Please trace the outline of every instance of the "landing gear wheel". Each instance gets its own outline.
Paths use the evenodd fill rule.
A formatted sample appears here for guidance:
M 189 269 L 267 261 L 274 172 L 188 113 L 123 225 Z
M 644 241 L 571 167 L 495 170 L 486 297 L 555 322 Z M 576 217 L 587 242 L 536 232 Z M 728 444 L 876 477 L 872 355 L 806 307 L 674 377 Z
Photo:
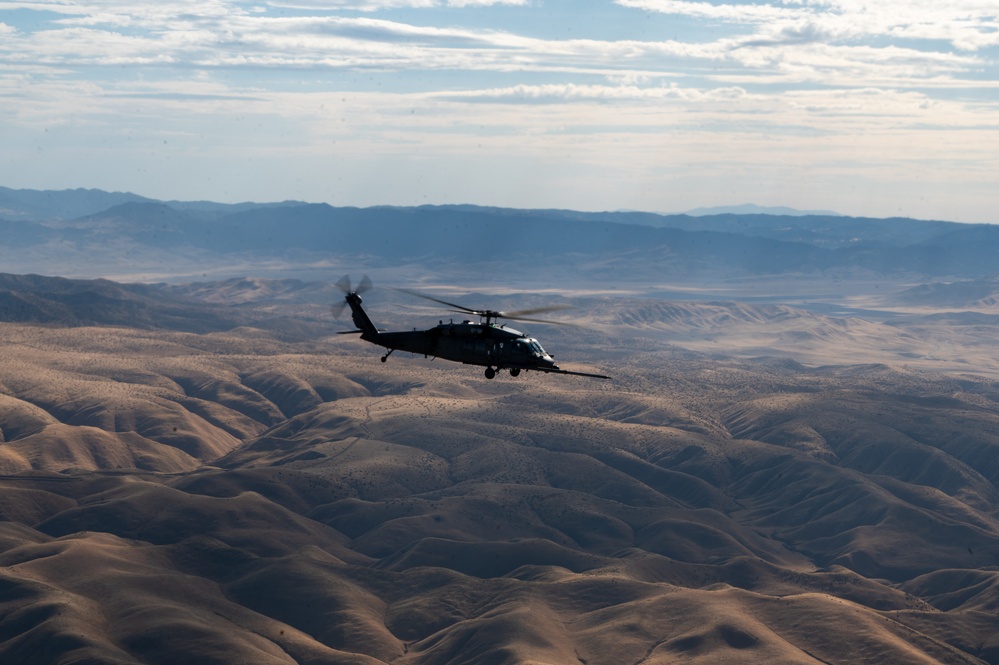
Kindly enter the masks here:
M 487 367 L 485 370 L 485 377 L 488 379 L 492 379 L 496 376 L 496 371 L 491 367 Z
M 508 371 L 512 377 L 518 377 L 521 371 L 520 368 L 512 368 Z
M 385 363 L 387 360 L 387 356 L 382 356 L 380 359 L 382 363 Z

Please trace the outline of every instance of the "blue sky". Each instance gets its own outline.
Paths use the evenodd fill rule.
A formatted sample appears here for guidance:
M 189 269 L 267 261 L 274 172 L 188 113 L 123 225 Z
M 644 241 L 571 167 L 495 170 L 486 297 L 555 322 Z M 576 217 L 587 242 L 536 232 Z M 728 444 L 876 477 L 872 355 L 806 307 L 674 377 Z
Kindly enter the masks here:
M 295 199 L 344 205 L 471 203 L 525 208 L 628 209 L 668 212 L 749 202 L 881 217 L 895 215 L 974 222 L 999 222 L 999 9 L 997 0 L 772 0 L 768 2 L 657 0 L 294 0 L 250 3 L 221 0 L 104 1 L 100 2 L 0 2 L 0 186 L 39 189 L 94 187 L 168 199 L 232 201 Z

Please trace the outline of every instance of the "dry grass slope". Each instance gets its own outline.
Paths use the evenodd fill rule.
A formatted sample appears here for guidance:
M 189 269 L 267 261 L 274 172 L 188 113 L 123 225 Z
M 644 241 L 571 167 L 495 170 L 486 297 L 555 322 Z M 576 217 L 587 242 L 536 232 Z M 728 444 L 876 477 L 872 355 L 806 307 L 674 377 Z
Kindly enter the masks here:
M 708 663 L 999 663 L 997 485 L 999 391 L 989 379 L 928 374 L 884 365 L 809 368 L 789 361 L 701 356 L 635 336 L 601 357 L 599 347 L 581 344 L 580 361 L 615 360 L 615 383 L 530 374 L 485 381 L 476 370 L 395 356 L 383 366 L 370 349 L 344 338 L 283 342 L 249 328 L 207 335 L 102 328 L 59 329 L 3 324 L 0 347 L 0 660 L 27 663 L 349 663 L 358 665 Z M 764 326 L 799 317 L 792 311 L 714 309 L 710 319 Z M 646 325 L 691 312 L 648 311 Z

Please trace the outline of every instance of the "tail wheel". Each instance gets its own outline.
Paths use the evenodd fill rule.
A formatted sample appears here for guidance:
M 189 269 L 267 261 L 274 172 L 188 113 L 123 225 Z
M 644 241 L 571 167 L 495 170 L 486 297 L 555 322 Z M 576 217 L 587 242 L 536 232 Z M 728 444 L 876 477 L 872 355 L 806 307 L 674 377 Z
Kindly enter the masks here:
M 487 367 L 485 370 L 485 377 L 488 379 L 492 379 L 496 376 L 496 371 L 491 367 Z
M 512 368 L 508 371 L 512 377 L 518 377 L 521 371 L 520 368 Z

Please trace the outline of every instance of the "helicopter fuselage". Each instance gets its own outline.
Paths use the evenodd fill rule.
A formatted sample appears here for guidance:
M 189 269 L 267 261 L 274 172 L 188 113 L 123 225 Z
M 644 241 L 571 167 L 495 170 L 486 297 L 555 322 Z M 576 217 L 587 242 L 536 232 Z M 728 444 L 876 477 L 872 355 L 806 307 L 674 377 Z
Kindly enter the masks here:
M 497 369 L 546 370 L 559 369 L 554 360 L 541 346 L 537 340 L 505 325 L 488 324 L 464 321 L 443 323 L 429 329 L 398 332 L 364 331 L 360 338 L 386 348 L 473 365 L 492 367 Z

